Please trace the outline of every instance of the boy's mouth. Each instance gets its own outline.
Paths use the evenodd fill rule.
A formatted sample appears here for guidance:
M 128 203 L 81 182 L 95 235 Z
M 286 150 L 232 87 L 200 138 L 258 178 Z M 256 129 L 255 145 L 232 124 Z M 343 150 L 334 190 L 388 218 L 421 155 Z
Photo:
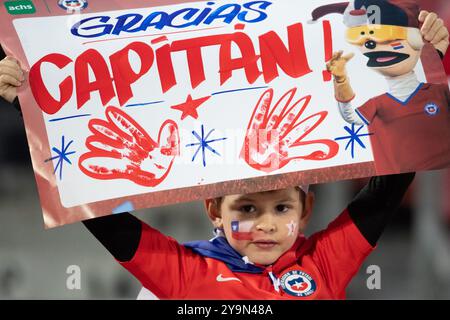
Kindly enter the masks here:
M 278 244 L 276 241 L 270 240 L 254 240 L 256 241 L 252 241 L 252 245 L 253 244 L 257 247 L 261 249 L 270 249 L 277 245 Z
M 409 58 L 411 56 L 410 55 L 402 53 L 397 52 L 385 51 L 380 51 L 376 52 L 369 52 L 364 54 L 365 56 L 369 58 L 369 60 L 367 64 L 368 67 L 387 67 L 401 62 Z

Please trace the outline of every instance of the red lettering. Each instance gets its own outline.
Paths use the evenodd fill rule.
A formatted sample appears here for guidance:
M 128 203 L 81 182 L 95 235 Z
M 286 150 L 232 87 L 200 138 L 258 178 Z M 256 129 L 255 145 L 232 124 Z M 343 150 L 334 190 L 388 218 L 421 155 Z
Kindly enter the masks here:
M 149 71 L 154 61 L 154 53 L 152 48 L 148 45 L 142 42 L 134 42 L 110 56 L 110 60 L 117 94 L 120 105 L 123 105 L 134 96 L 131 89 L 131 85 L 141 78 L 145 74 Z M 130 51 L 134 51 L 139 56 L 141 64 L 139 72 L 135 73 L 132 68 L 129 59 L 129 55 Z
M 230 36 L 229 39 L 222 44 L 220 50 L 220 64 L 221 86 L 232 77 L 232 70 L 245 69 L 247 80 L 250 84 L 253 84 L 261 74 L 257 64 L 259 58 L 256 54 L 251 38 L 243 32 L 238 32 Z M 241 52 L 242 56 L 241 58 L 231 58 L 232 43 L 236 44 Z
M 47 89 L 43 81 L 41 70 L 42 63 L 50 63 L 61 69 L 62 69 L 72 62 L 70 58 L 61 54 L 53 53 L 43 57 L 31 67 L 29 75 L 30 85 L 32 93 L 37 103 L 41 110 L 48 114 L 56 114 L 70 99 L 73 92 L 73 81 L 70 76 L 66 77 L 59 85 L 60 96 L 60 100 L 54 99 Z
M 82 108 L 91 98 L 91 92 L 98 91 L 103 106 L 107 105 L 116 95 L 120 106 L 126 104 L 133 96 L 132 85 L 149 72 L 156 61 L 162 92 L 165 93 L 177 85 L 176 73 L 171 53 L 185 51 L 188 65 L 191 85 L 193 90 L 207 80 L 202 53 L 203 47 L 219 46 L 219 63 L 220 85 L 224 85 L 233 75 L 233 70 L 244 70 L 248 84 L 254 84 L 263 73 L 265 82 L 269 83 L 279 76 L 278 66 L 290 77 L 298 78 L 312 72 L 309 66 L 305 48 L 302 24 L 298 23 L 287 27 L 288 45 L 286 46 L 278 34 L 273 31 L 264 34 L 259 37 L 260 56 L 256 51 L 251 38 L 243 32 L 245 25 L 237 25 L 235 33 L 217 34 L 188 39 L 179 40 L 164 44 L 154 51 L 152 47 L 168 40 L 165 36 L 154 39 L 149 45 L 143 42 L 134 42 L 109 56 L 110 70 L 106 59 L 96 50 L 90 49 L 81 54 L 75 61 L 73 79 L 70 75 L 59 84 L 60 94 L 60 99 L 56 100 L 49 92 L 45 86 L 42 76 L 42 65 L 47 62 L 61 69 L 73 61 L 67 56 L 60 54 L 49 54 L 32 66 L 30 73 L 30 80 L 32 92 L 40 108 L 47 114 L 55 114 L 70 100 L 74 90 L 73 86 L 75 78 L 78 109 Z M 130 57 L 131 52 L 136 54 L 140 64 L 139 71 L 134 71 Z M 232 52 L 235 46 L 240 52 L 239 57 L 233 57 Z M 325 36 L 331 34 L 324 23 Z M 95 80 L 90 81 L 90 71 L 94 74 Z M 328 42 L 327 54 L 330 50 L 332 43 Z M 261 60 L 262 70 L 257 63 Z
M 186 52 L 187 56 L 190 75 L 192 88 L 194 89 L 204 81 L 206 80 L 203 61 L 201 49 L 200 47 L 190 47 Z
M 285 46 L 283 42 L 275 32 L 271 31 L 259 37 L 261 55 L 261 59 L 264 77 L 267 84 L 279 76 L 278 69 L 278 64 L 286 74 L 294 78 L 298 78 L 312 72 L 308 64 L 304 41 L 303 30 L 302 24 L 298 23 L 288 27 L 289 51 Z
M 156 50 L 156 56 L 158 71 L 159 73 L 162 92 L 165 93 L 177 84 L 173 63 L 171 56 L 171 45 L 167 44 Z
M 325 63 L 329 62 L 332 58 L 333 54 L 333 45 L 332 32 L 331 25 L 330 21 L 323 21 L 324 44 L 325 54 Z M 332 73 L 327 70 L 322 71 L 323 77 L 323 81 L 327 82 L 332 80 Z
M 201 50 L 204 47 L 219 45 L 223 42 L 226 36 L 222 35 L 215 35 L 211 36 L 208 36 L 190 39 L 181 40 L 173 42 L 172 47 L 171 45 L 172 52 L 185 51 L 187 56 L 188 62 L 189 71 L 191 80 L 191 85 L 193 89 L 199 85 L 206 80 L 202 55 Z
M 80 55 L 75 62 L 75 66 L 77 101 L 77 108 L 80 109 L 91 97 L 91 92 L 98 91 L 100 95 L 103 106 L 105 106 L 115 95 L 112 79 L 107 65 L 101 54 L 97 51 L 93 49 L 89 49 Z M 89 66 L 95 77 L 95 81 L 90 82 L 89 77 Z

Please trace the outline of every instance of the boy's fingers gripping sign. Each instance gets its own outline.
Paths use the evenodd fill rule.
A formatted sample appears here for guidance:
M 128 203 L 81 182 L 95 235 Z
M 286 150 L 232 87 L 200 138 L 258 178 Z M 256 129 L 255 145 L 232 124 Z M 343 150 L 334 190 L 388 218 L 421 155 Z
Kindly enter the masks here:
M 11 103 L 15 98 L 17 94 L 16 87 L 21 86 L 24 79 L 24 75 L 22 70 L 18 62 L 13 57 L 7 57 L 0 61 L 0 96 Z
M 448 48 L 449 44 L 449 33 L 447 28 L 446 28 L 443 20 L 439 18 L 437 14 L 422 10 L 419 16 L 419 20 L 422 24 L 421 33 L 424 39 L 432 44 L 435 48 L 443 53 L 445 53 Z

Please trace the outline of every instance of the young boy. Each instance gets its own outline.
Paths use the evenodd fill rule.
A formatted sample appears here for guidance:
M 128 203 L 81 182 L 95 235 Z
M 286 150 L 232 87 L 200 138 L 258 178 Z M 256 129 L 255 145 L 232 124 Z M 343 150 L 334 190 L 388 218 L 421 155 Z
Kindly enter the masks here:
M 133 274 L 143 285 L 161 299 L 345 299 L 345 288 L 375 246 L 390 218 L 396 210 L 414 177 L 414 173 L 370 178 L 369 182 L 344 211 L 324 230 L 307 239 L 302 235 L 310 216 L 314 200 L 312 193 L 303 188 L 296 187 L 244 195 L 232 195 L 206 201 L 207 212 L 217 232 L 217 236 L 210 241 L 202 241 L 181 245 L 171 238 L 164 235 L 127 213 L 88 220 L 83 223 L 114 257 L 117 261 Z M 17 62 L 12 58 L 0 60 L 0 96 L 17 106 L 16 89 L 23 80 L 23 74 Z
M 218 234 L 213 240 L 196 242 L 181 245 L 175 240 L 162 234 L 129 214 L 111 216 L 85 221 L 86 226 L 113 255 L 119 263 L 132 273 L 143 285 L 160 299 L 344 299 L 346 287 L 358 270 L 366 257 L 371 253 L 390 218 L 399 205 L 403 196 L 415 175 L 407 174 L 372 178 L 368 184 L 336 220 L 331 223 L 328 228 L 306 239 L 302 234 L 309 220 L 314 200 L 313 195 L 295 187 L 272 191 L 241 195 L 232 195 L 206 201 L 207 212 Z
M 89 220 L 82 222 L 114 257 L 117 261 L 134 275 L 143 285 L 160 299 L 345 299 L 345 288 L 356 273 L 367 256 L 371 253 L 390 218 L 397 208 L 414 177 L 412 173 L 406 174 L 371 178 L 369 183 L 335 221 L 330 224 L 326 230 L 317 233 L 308 239 L 302 235 L 311 215 L 314 199 L 313 194 L 305 188 L 296 187 L 244 195 L 231 195 L 205 201 L 206 209 L 218 235 L 214 239 L 181 245 L 175 240 L 162 234 L 128 213 Z M 12 102 L 15 98 L 13 93 L 7 101 Z
M 345 299 L 345 288 L 375 246 L 388 221 L 399 205 L 414 176 L 414 173 L 371 178 L 368 184 L 335 221 L 324 230 L 307 239 L 302 234 L 311 215 L 314 199 L 313 194 L 305 188 L 296 187 L 244 195 L 232 195 L 205 201 L 207 212 L 218 235 L 210 241 L 201 241 L 182 245 L 147 225 L 129 213 L 98 218 L 82 222 L 120 263 L 136 277 L 143 285 L 160 299 Z M 10 102 L 16 97 L 11 97 Z

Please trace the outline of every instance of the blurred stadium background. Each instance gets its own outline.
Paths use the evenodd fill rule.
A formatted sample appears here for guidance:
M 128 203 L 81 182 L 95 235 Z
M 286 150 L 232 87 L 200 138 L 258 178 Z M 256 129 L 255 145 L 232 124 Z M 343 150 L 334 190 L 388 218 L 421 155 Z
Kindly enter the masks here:
M 0 299 L 135 299 L 140 289 L 139 282 L 118 265 L 109 254 L 80 223 L 45 231 L 33 172 L 31 166 L 22 119 L 14 109 L 2 104 L 0 111 Z M 450 299 L 450 170 L 419 174 L 394 220 L 389 226 L 377 248 L 348 287 L 348 299 Z M 181 241 L 211 238 L 211 227 L 205 216 L 202 202 L 197 202 L 135 212 L 137 216 L 163 232 Z M 318 200 L 307 235 L 326 226 L 346 205 L 366 181 L 366 179 L 314 186 Z M 450 0 L 426 0 L 423 8 L 438 11 L 450 29 Z M 81 268 L 81 290 L 68 290 L 66 286 L 67 268 L 75 264 Z M 381 290 L 369 290 L 365 284 L 369 275 L 365 272 L 370 264 L 381 267 Z M 450 53 L 445 60 L 447 73 L 450 78 Z

